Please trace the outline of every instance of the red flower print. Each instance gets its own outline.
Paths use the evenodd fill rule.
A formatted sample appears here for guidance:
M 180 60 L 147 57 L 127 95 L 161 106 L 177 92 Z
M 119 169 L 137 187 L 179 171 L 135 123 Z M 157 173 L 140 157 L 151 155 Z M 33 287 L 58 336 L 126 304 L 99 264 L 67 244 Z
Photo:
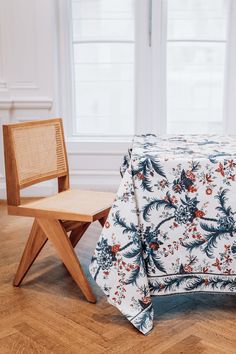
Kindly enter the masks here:
M 232 257 L 231 259 L 229 255 L 227 255 L 223 258 L 225 258 L 225 262 L 228 264 L 230 264 L 232 261 Z
M 235 181 L 235 175 L 231 175 L 226 179 L 230 180 Z
M 207 188 L 206 190 L 206 194 L 209 195 L 213 194 L 212 193 L 212 189 L 211 188 Z
M 107 220 L 105 223 L 105 228 L 109 228 L 110 226 L 110 224 Z
M 203 273 L 207 273 L 208 272 L 208 268 L 207 267 L 203 267 Z
M 197 191 L 197 188 L 193 186 L 189 186 L 188 189 L 189 192 L 193 193 Z
M 143 175 L 140 171 L 137 175 L 138 178 L 142 180 L 144 179 L 144 173 Z
M 209 283 L 209 281 L 206 277 L 204 280 L 204 284 L 207 286 Z
M 221 270 L 221 266 L 222 264 L 218 258 L 216 258 L 216 262 L 211 265 L 215 266 L 218 270 Z
M 193 181 L 195 181 L 195 176 L 193 172 L 189 170 L 186 172 L 186 177 L 192 180 Z
M 163 188 L 167 185 L 167 181 L 163 180 L 162 179 L 159 183 L 162 188 Z
M 231 274 L 231 269 L 227 269 L 223 272 L 226 274 Z
M 211 175 L 207 174 L 205 176 L 207 182 L 211 183 L 212 182 L 213 182 Z
M 176 192 L 182 191 L 181 190 L 182 188 L 180 184 L 176 184 L 175 187 L 174 187 Z
M 142 298 L 142 302 L 145 304 L 149 304 L 151 301 L 151 300 L 150 296 L 146 296 Z
M 228 160 L 228 163 L 230 168 L 234 168 L 236 165 L 236 163 L 232 160 Z
M 112 246 L 112 251 L 113 253 L 117 253 L 120 249 L 120 245 L 117 244 Z
M 204 216 L 206 214 L 204 212 L 200 210 L 196 210 L 195 213 L 195 217 L 199 217 L 200 218 Z M 197 231 L 195 229 L 197 228 L 194 228 L 194 231 Z
M 171 199 L 171 202 L 174 204 L 176 204 L 178 201 L 176 197 L 174 195 Z
M 185 264 L 187 265 L 184 265 L 184 271 L 188 273 L 192 272 L 193 269 L 192 268 L 189 264 Z
M 169 202 L 169 199 L 170 199 L 172 203 L 177 203 L 178 201 L 176 197 L 175 196 L 171 197 L 170 198 L 166 195 L 164 198 L 165 201 Z
M 224 168 L 222 164 L 223 163 L 219 163 L 218 168 L 217 167 L 216 172 L 219 172 L 224 178 L 225 175 Z
M 154 250 L 158 250 L 159 248 L 159 244 L 155 242 L 151 242 L 149 245 L 150 248 Z

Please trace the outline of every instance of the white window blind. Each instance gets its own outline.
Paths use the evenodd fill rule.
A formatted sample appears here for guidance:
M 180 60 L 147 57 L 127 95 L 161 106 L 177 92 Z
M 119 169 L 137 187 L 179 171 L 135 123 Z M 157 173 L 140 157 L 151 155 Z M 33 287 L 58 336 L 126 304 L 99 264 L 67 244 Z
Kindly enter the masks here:
M 74 100 L 75 111 L 74 130 L 74 135 L 89 136 L 117 136 L 132 135 L 134 132 L 134 65 L 135 61 L 134 54 L 135 37 L 134 32 L 134 0 L 72 0 L 73 42 Z
M 167 9 L 167 97 L 167 133 L 218 133 L 222 132 L 223 122 L 223 110 L 225 79 L 225 64 L 227 37 L 229 0 L 168 0 Z

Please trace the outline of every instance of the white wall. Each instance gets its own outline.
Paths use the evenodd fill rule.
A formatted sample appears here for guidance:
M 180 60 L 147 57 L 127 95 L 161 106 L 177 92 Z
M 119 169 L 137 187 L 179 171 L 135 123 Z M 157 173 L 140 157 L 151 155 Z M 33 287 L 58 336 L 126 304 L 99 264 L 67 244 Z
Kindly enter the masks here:
M 58 23 L 57 14 L 57 0 L 0 0 L 0 124 L 19 121 L 59 116 L 61 112 L 59 90 L 60 79 L 58 61 L 58 54 L 59 50 L 57 44 Z M 119 142 L 111 144 L 107 143 L 77 142 L 72 139 L 67 139 L 67 145 L 71 175 L 71 187 L 77 187 L 107 190 L 115 190 L 119 183 L 119 167 L 122 157 L 128 145 Z M 54 193 L 56 183 L 48 182 L 26 190 L 25 195 L 44 195 Z M 2 138 L 1 133 L 0 158 L 0 198 L 5 197 L 5 187 Z M 69 117 L 62 117 L 69 120 Z

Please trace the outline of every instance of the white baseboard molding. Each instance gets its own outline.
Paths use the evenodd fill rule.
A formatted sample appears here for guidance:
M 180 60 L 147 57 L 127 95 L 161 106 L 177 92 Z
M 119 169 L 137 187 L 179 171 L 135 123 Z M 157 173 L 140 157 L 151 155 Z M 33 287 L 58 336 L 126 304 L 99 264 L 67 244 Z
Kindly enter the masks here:
M 23 109 L 45 109 L 50 110 L 52 107 L 53 103 L 53 99 L 50 97 L 37 97 L 29 96 L 27 97 L 14 97 L 3 99 L 2 97 L 0 100 L 0 110 Z

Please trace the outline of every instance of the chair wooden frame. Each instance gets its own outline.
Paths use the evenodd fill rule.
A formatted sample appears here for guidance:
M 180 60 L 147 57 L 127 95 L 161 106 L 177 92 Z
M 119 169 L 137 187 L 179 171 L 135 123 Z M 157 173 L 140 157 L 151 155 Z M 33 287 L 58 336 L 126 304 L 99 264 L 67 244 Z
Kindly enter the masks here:
M 69 188 L 69 170 L 62 122 L 61 118 L 52 119 L 11 124 L 3 126 L 4 148 L 7 192 L 8 214 L 15 215 L 34 217 L 34 222 L 19 265 L 13 282 L 14 286 L 19 286 L 33 263 L 44 246 L 49 239 L 54 246 L 60 258 L 88 301 L 94 303 L 96 299 L 93 293 L 74 250 L 75 247 L 92 222 L 98 220 L 103 227 L 104 225 L 112 203 L 114 199 L 114 194 L 110 193 L 78 191 L 71 191 Z M 19 169 L 17 163 L 16 147 L 14 144 L 14 130 L 36 127 L 45 127 L 53 125 L 57 130 L 58 134 L 57 140 L 60 144 L 62 164 L 61 170 L 42 174 L 38 176 L 34 176 L 27 180 L 21 181 L 19 175 Z M 22 204 L 20 196 L 20 190 L 36 183 L 48 180 L 56 177 L 58 181 L 58 195 L 40 199 L 39 201 Z M 67 210 L 67 204 L 74 195 L 81 201 L 80 206 L 74 210 Z M 52 206 L 60 204 L 64 207 L 60 209 Z M 83 201 L 87 206 L 83 210 Z

